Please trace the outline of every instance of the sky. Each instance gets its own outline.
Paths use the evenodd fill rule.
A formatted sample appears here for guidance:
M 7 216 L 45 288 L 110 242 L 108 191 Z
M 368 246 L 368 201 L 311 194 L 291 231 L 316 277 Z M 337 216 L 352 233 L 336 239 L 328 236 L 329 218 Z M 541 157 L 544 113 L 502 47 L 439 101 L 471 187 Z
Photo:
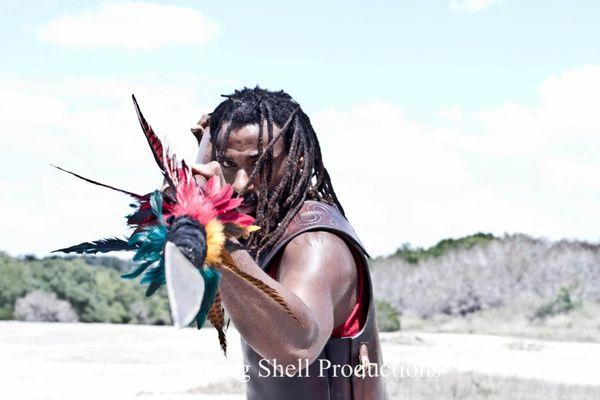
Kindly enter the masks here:
M 0 134 L 3 140 L 0 149 L 0 249 L 14 255 L 32 254 L 43 255 L 58 247 L 128 232 L 123 218 L 129 211 L 129 198 L 80 181 L 51 167 L 52 163 L 127 190 L 144 193 L 155 189 L 162 181 L 137 123 L 130 96 L 134 92 L 148 121 L 177 154 L 191 161 L 195 158 L 195 141 L 188 128 L 236 88 L 257 86 L 291 93 L 311 119 L 321 142 L 323 159 L 348 218 L 372 256 L 389 254 L 404 243 L 427 247 L 444 238 L 462 236 L 481 231 L 497 234 L 524 233 L 553 240 L 565 238 L 598 242 L 600 210 L 600 73 L 600 7 L 595 1 L 564 2 L 500 0 L 359 1 L 195 1 L 115 2 L 38 0 L 29 2 L 2 0 L 0 4 Z

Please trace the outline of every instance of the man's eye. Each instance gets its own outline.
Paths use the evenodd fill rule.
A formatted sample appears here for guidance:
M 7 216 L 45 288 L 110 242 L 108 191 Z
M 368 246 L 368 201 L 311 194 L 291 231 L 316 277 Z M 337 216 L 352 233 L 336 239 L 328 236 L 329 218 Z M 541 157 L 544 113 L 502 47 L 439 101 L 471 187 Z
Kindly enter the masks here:
M 221 164 L 224 168 L 230 168 L 234 166 L 234 163 L 232 161 L 228 160 L 223 160 Z

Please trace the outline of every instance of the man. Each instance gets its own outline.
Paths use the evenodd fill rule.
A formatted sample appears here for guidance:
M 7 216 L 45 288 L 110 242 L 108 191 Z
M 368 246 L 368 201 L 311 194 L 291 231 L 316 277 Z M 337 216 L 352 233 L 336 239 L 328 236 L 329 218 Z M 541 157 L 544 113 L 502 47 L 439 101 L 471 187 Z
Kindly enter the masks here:
M 220 291 L 223 304 L 241 335 L 245 362 L 248 368 L 247 396 L 248 400 L 295 399 L 385 399 L 385 391 L 381 368 L 382 362 L 365 251 L 346 219 L 321 158 L 319 143 L 308 117 L 288 94 L 257 88 L 238 91 L 229 96 L 208 116 L 204 116 L 192 131 L 200 141 L 211 143 L 201 147 L 199 160 L 211 162 L 193 165 L 194 174 L 207 178 L 216 176 L 224 183 L 230 183 L 245 200 L 239 210 L 255 217 L 260 230 L 230 250 L 239 268 L 276 290 L 286 302 L 296 318 L 290 315 L 270 298 L 227 270 L 221 269 Z

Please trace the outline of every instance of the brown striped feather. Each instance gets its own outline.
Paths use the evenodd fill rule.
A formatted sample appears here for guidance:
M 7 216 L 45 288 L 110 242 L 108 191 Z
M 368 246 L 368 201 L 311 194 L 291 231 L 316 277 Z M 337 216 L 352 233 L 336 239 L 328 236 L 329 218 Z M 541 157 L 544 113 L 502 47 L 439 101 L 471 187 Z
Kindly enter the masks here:
M 302 326 L 302 324 L 289 307 L 285 301 L 277 291 L 258 279 L 239 269 L 231 256 L 228 252 L 224 251 L 222 253 L 223 266 L 250 284 L 265 294 L 285 310 L 296 322 Z

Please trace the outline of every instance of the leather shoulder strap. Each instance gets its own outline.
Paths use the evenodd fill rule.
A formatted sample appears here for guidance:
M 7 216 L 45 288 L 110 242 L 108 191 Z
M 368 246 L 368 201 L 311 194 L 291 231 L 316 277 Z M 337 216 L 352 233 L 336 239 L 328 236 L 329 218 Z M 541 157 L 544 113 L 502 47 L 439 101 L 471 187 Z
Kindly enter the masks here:
M 362 243 L 353 229 L 347 220 L 336 207 L 325 203 L 309 200 L 304 203 L 302 207 L 288 225 L 285 232 L 279 240 L 265 256 L 261 258 L 259 264 L 261 268 L 266 269 L 270 262 L 293 238 L 307 231 L 320 230 L 326 230 L 338 234 L 351 243 L 363 254 L 368 258 L 368 253 L 366 252 Z

